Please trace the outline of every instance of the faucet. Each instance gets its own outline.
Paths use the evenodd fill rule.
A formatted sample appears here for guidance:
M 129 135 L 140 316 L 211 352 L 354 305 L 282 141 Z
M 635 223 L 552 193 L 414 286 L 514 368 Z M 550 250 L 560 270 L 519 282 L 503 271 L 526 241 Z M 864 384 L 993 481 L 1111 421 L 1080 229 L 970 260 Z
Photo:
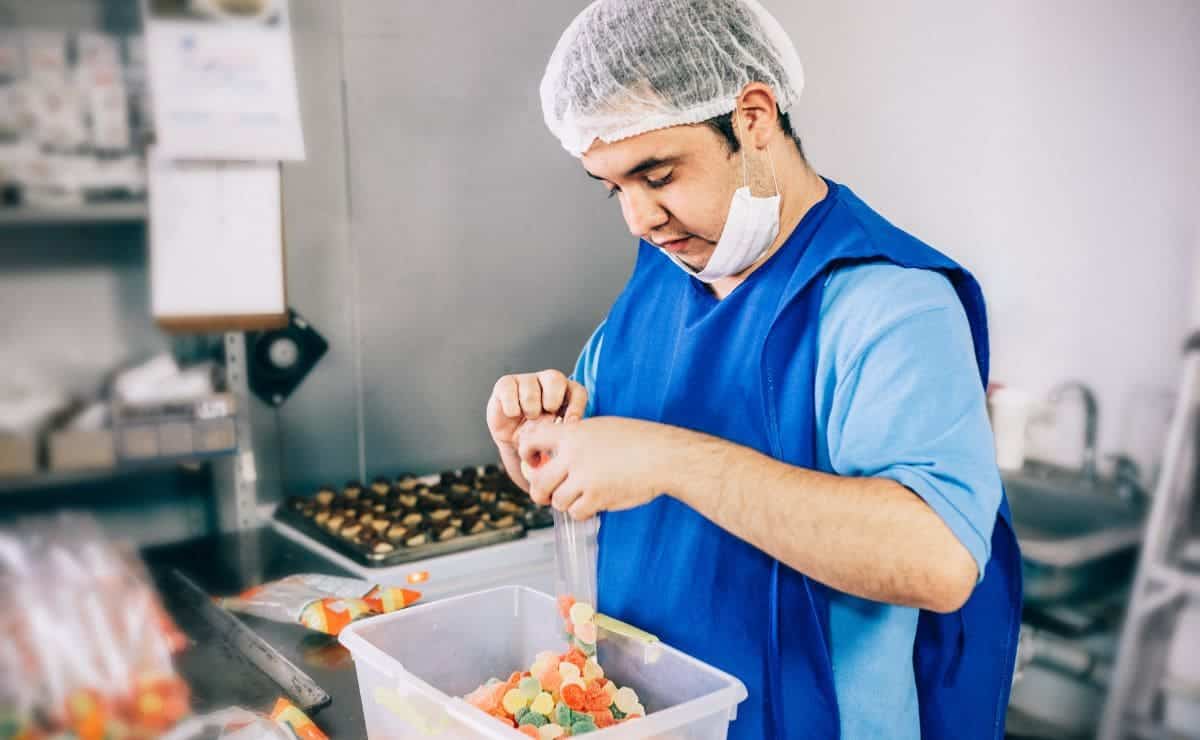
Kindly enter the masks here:
M 1072 381 L 1058 386 L 1052 393 L 1050 397 L 1051 402 L 1056 404 L 1060 402 L 1071 392 L 1077 392 L 1083 404 L 1085 415 L 1084 446 L 1081 473 L 1088 481 L 1095 482 L 1098 478 L 1096 441 L 1098 424 L 1098 406 L 1094 392 L 1082 382 Z

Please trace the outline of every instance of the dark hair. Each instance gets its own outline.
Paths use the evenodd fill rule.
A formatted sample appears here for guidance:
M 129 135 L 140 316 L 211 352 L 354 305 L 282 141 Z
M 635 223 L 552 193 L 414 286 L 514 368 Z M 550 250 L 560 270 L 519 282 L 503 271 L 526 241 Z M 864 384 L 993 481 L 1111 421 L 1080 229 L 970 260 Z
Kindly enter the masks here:
M 740 143 L 737 138 L 733 124 L 733 112 L 705 120 L 703 124 L 711 127 L 724 138 L 731 153 L 737 153 L 740 149 Z M 789 114 L 783 112 L 777 108 L 780 125 L 783 131 L 795 144 L 802 158 L 805 156 L 800 137 L 795 133 L 790 122 Z

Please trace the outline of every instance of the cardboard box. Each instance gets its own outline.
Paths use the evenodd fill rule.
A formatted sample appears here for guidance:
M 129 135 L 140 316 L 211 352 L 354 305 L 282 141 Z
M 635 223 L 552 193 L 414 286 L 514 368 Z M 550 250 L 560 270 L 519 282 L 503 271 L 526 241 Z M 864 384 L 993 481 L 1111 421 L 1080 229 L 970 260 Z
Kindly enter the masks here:
M 113 431 L 106 429 L 97 430 L 62 430 L 51 433 L 49 440 L 49 464 L 51 469 L 57 471 L 100 470 L 113 469 L 116 465 L 116 449 Z
M 7 477 L 21 477 L 35 475 L 38 471 L 38 442 L 35 436 L 7 433 L 0 433 L 0 476 Z

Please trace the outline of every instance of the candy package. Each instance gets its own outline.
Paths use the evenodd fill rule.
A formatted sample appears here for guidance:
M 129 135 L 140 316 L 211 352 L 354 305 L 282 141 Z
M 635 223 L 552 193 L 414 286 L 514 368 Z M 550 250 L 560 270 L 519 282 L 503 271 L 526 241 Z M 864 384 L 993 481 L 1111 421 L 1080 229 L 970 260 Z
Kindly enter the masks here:
M 328 740 L 328 738 L 306 714 L 288 700 L 280 697 L 269 715 L 261 715 L 239 707 L 232 707 L 184 721 L 161 740 Z
M 279 622 L 292 623 L 298 622 L 311 630 L 335 636 L 350 622 L 374 615 L 390 613 L 409 606 L 420 598 L 420 592 L 402 588 L 381 586 L 363 580 L 318 574 L 297 574 L 283 579 L 251 588 L 236 596 L 217 599 L 217 603 L 227 609 Z
M 0 530 L 0 590 L 7 608 L 0 614 L 0 629 L 6 638 L 0 641 L 0 736 L 35 738 L 54 735 L 90 739 L 159 737 L 189 712 L 189 687 L 175 671 L 171 654 L 186 647 L 188 641 L 165 612 L 138 558 L 108 542 L 91 518 L 66 514 L 50 519 L 21 521 L 10 529 Z

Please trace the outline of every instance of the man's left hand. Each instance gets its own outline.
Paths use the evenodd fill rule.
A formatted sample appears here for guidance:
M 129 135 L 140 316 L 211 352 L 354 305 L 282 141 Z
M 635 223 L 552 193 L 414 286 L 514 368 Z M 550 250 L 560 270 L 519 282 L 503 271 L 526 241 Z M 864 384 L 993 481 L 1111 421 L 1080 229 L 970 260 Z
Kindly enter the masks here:
M 530 495 L 537 504 L 549 504 L 579 520 L 586 519 L 601 511 L 619 511 L 648 503 L 663 492 L 664 472 L 672 470 L 680 445 L 673 428 L 661 424 L 617 417 L 596 417 L 574 422 L 558 423 L 545 419 L 529 422 L 521 430 L 518 449 L 521 458 L 532 470 Z

